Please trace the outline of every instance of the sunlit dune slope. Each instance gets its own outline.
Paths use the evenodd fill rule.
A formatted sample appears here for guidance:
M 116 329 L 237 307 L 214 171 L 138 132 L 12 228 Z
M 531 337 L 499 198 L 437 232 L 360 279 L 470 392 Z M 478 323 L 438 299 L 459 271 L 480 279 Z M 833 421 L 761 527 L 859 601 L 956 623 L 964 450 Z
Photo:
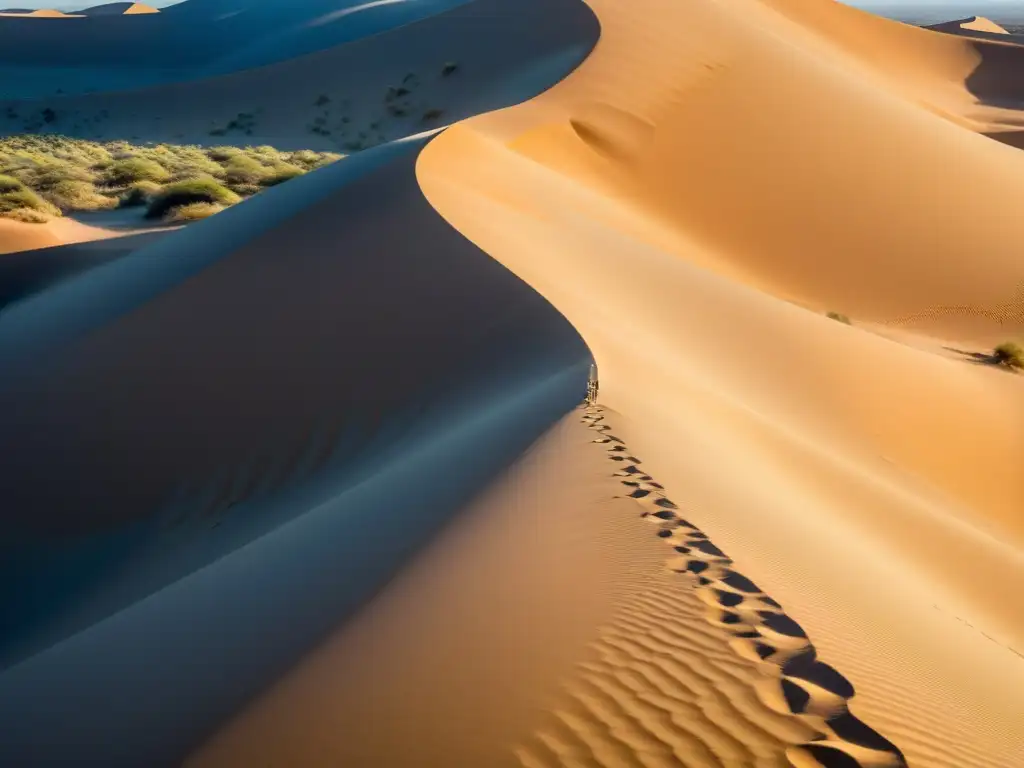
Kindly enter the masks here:
M 830 2 L 804 0 L 723 4 L 593 0 L 603 37 L 590 59 L 561 85 L 527 104 L 460 124 L 446 132 L 422 155 L 417 171 L 428 198 L 459 230 L 545 295 L 579 329 L 598 360 L 602 400 L 621 414 L 618 432 L 747 574 L 785 604 L 822 651 L 856 685 L 859 715 L 897 744 L 913 766 L 1011 766 L 1024 748 L 1024 609 L 1015 596 L 1024 585 L 1024 483 L 1024 380 L 941 347 L 977 350 L 1024 332 L 1024 264 L 1017 245 L 1017 202 L 1024 193 L 1024 155 L 975 131 L 972 116 L 1013 122 L 1024 65 L 1020 49 L 915 29 Z M 931 337 L 930 345 L 905 346 L 856 326 L 865 323 Z M 853 328 L 822 317 L 826 309 L 850 315 Z M 1001 100 L 998 111 L 975 102 Z
M 0 255 L 19 251 L 42 248 L 69 243 L 92 240 L 115 236 L 113 232 L 99 228 L 85 225 L 70 219 L 56 219 L 44 224 L 27 223 L 0 217 Z
M 928 29 L 944 32 L 957 33 L 964 31 L 969 31 L 982 32 L 994 34 L 1008 34 L 1007 30 L 989 19 L 977 16 L 973 16 L 965 18 L 938 23 L 939 24 L 928 25 Z

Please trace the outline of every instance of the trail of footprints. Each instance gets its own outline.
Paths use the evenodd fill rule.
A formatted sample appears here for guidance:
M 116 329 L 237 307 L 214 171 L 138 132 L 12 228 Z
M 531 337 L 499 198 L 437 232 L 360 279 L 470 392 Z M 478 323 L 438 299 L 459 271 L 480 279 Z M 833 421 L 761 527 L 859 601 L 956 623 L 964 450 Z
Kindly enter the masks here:
M 609 459 L 619 465 L 614 474 L 628 490 L 626 495 L 643 507 L 642 518 L 657 526 L 657 534 L 674 550 L 667 567 L 692 579 L 700 599 L 707 605 L 706 620 L 732 635 L 729 645 L 739 656 L 759 663 L 769 674 L 757 683 L 757 695 L 766 706 L 781 714 L 794 715 L 820 735 L 817 739 L 787 748 L 786 756 L 795 768 L 898 768 L 908 765 L 899 748 L 853 715 L 847 706 L 855 691 L 851 683 L 832 667 L 818 659 L 815 648 L 801 627 L 783 611 L 782 607 L 747 578 L 733 570 L 733 562 L 694 525 L 681 517 L 677 505 L 667 497 L 664 487 L 638 466 L 642 462 L 628 451 L 622 440 L 611 433 L 600 406 L 586 406 L 583 421 L 600 435 L 593 441 L 605 447 Z

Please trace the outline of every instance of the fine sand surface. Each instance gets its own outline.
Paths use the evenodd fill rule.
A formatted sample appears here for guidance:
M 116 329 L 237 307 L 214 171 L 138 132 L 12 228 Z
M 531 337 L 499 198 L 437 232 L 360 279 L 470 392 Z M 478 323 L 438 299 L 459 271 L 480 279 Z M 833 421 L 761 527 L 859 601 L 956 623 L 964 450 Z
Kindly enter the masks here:
M 0 260 L 0 310 L 12 303 L 24 299 L 69 277 L 105 263 L 122 257 L 144 245 L 151 244 L 173 229 L 165 228 L 138 232 L 130 232 L 116 236 L 6 254 Z
M 186 762 L 190 768 L 224 768 L 257 764 L 314 766 L 343 765 L 403 767 L 592 765 L 611 766 L 785 766 L 785 749 L 810 737 L 814 731 L 797 718 L 775 711 L 757 697 L 755 686 L 772 683 L 757 662 L 731 649 L 728 626 L 708 619 L 712 612 L 684 577 L 664 569 L 665 548 L 640 519 L 636 500 L 621 498 L 623 486 L 611 476 L 612 465 L 576 412 L 562 421 L 466 509 L 444 536 L 410 563 L 368 607 Z
M 684 507 L 685 515 L 734 558 L 739 569 L 785 606 L 827 660 L 855 686 L 858 716 L 898 746 L 912 766 L 1015 766 L 1024 750 L 1024 555 L 1024 484 L 1024 378 L 872 333 L 859 322 L 950 341 L 975 352 L 1024 334 L 1024 262 L 1019 258 L 1017 202 L 1024 194 L 1024 155 L 981 134 L 996 120 L 1020 123 L 1021 48 L 916 29 L 820 0 L 727 3 L 591 0 L 603 34 L 592 56 L 562 84 L 527 104 L 455 125 L 428 147 L 417 167 L 427 198 L 454 226 L 548 298 L 582 334 L 599 365 L 602 403 L 618 412 L 611 426 Z M 850 315 L 853 327 L 822 317 L 827 309 Z
M 0 217 L 0 255 L 15 252 L 49 247 L 58 245 L 116 237 L 119 233 L 111 229 L 84 224 L 70 218 L 57 218 L 43 224 L 26 223 Z

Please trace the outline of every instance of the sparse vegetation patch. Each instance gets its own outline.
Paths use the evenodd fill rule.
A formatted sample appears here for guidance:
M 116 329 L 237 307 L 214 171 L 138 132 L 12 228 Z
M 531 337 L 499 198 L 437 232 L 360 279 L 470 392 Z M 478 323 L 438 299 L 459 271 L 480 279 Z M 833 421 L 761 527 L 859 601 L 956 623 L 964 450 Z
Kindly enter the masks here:
M 993 362 L 1012 370 L 1024 370 L 1024 349 L 1019 345 L 1013 342 L 1004 342 L 995 347 L 992 356 Z
M 97 142 L 51 134 L 43 135 L 17 135 L 0 138 L 0 215 L 31 223 L 41 223 L 67 212 L 104 210 L 117 207 L 148 206 L 147 214 L 160 219 L 172 214 L 176 221 L 189 221 L 214 213 L 270 186 L 280 184 L 340 158 L 341 154 L 308 150 L 280 151 L 270 146 L 240 148 L 227 146 L 207 148 L 174 144 L 140 145 L 124 141 Z M 197 204 L 207 206 L 179 212 L 181 208 Z

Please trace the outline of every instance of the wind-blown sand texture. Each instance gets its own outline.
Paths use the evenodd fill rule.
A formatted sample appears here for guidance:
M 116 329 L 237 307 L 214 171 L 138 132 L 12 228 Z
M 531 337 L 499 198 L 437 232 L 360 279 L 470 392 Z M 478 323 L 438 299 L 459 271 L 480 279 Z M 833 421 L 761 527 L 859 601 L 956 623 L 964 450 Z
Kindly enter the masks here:
M 403 26 L 254 71 L 64 101 L 117 114 L 116 131 L 173 97 L 189 101 L 178 130 L 221 99 L 261 96 L 279 147 L 296 138 L 296 109 L 327 80 L 289 100 L 303 78 L 364 65 L 368 99 L 415 64 L 458 60 L 444 130 L 391 141 L 269 190 L 210 219 L 86 266 L 64 248 L 54 269 L 22 276 L 0 318 L 0 499 L 0 607 L 13 631 L 0 637 L 0 765 L 247 766 L 512 767 L 1017 768 L 1024 743 L 1024 485 L 1024 378 L 971 357 L 1024 332 L 1024 263 L 1016 247 L 1024 161 L 1014 142 L 1022 121 L 1021 46 L 903 26 L 826 0 L 587 0 L 475 0 Z M 599 373 L 598 403 L 579 409 L 592 359 Z

